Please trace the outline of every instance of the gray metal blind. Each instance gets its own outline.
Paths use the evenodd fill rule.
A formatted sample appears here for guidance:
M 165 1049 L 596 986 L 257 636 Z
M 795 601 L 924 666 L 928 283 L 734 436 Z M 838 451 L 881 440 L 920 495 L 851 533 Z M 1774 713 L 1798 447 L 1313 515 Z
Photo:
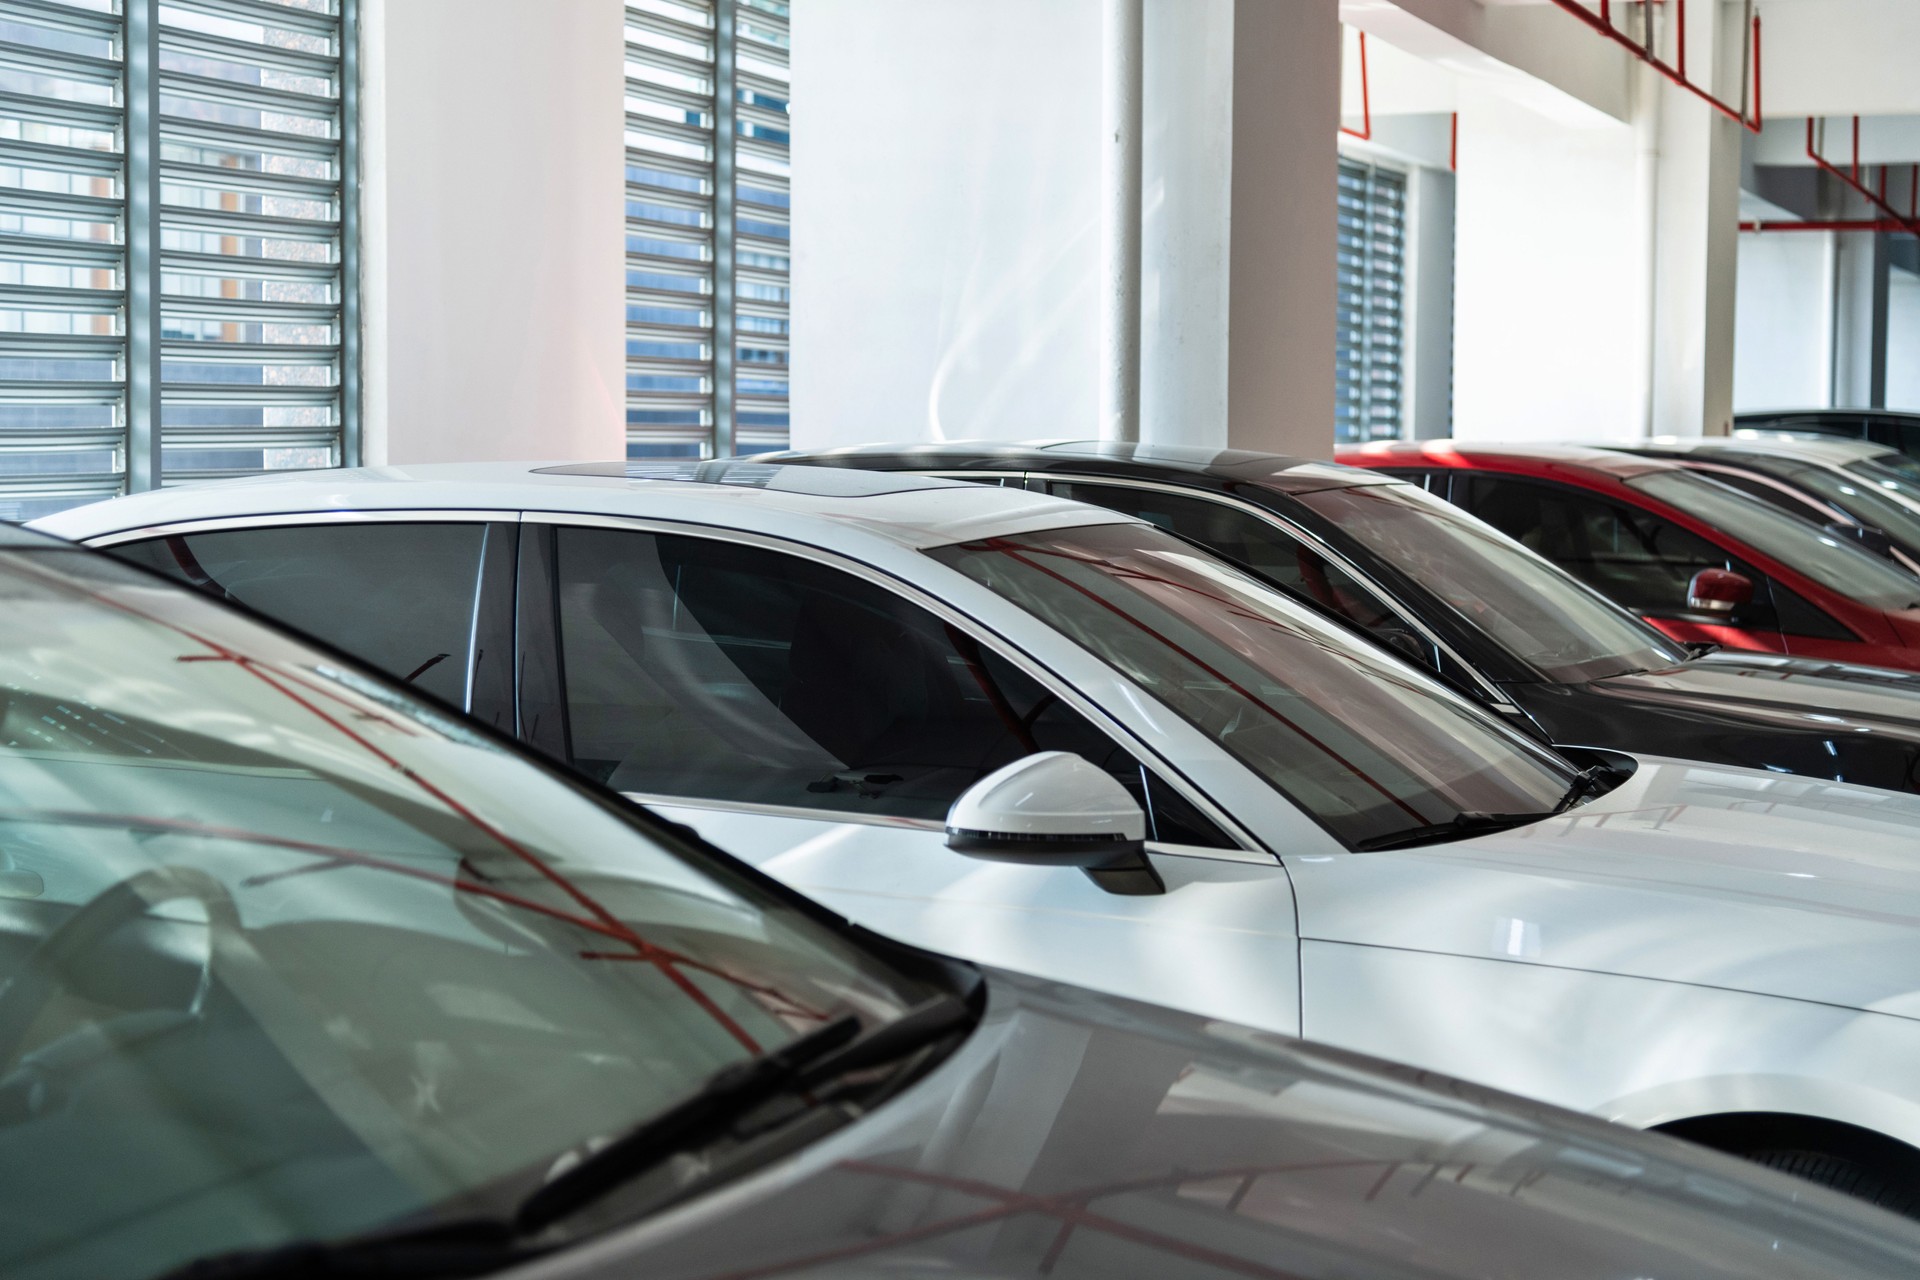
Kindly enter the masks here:
M 789 273 L 789 5 L 783 0 L 626 0 L 627 419 L 629 457 L 711 457 L 784 448 L 788 431 Z
M 130 488 L 266 470 L 339 464 L 357 448 L 356 221 L 343 199 L 352 146 L 355 0 L 0 0 L 0 517 L 23 519 Z
M 1404 174 L 1342 158 L 1338 167 L 1336 440 L 1350 442 L 1398 438 L 1402 433 L 1403 343 L 1407 190 Z

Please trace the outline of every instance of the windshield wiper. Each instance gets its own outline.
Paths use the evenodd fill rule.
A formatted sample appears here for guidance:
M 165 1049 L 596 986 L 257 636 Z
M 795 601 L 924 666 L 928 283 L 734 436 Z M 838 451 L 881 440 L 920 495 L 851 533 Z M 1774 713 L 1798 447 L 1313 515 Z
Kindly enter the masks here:
M 1686 642 L 1683 646 L 1686 650 L 1690 659 L 1697 659 L 1709 655 L 1722 649 L 1723 645 L 1717 642 L 1697 641 L 1693 642 Z
M 677 1156 L 725 1136 L 761 1105 L 784 1094 L 802 1094 L 832 1079 L 887 1063 L 940 1040 L 969 1024 L 975 1015 L 967 1003 L 950 995 L 931 1000 L 861 1036 L 859 1019 L 847 1016 L 762 1057 L 718 1071 L 696 1094 L 586 1156 L 528 1196 L 515 1213 L 514 1224 L 521 1233 L 536 1233 Z M 859 1112 L 844 1108 L 831 1127 L 856 1117 Z M 771 1128 L 804 1112 L 782 1115 Z M 692 1191 L 691 1184 L 682 1184 L 675 1196 Z M 706 1183 L 715 1169 L 695 1175 Z
M 862 1113 L 842 1103 L 823 1113 L 807 1092 L 834 1079 L 890 1063 L 964 1030 L 976 1017 L 970 1004 L 954 996 L 939 996 L 863 1034 L 861 1021 L 851 1014 L 828 1023 L 774 1051 L 719 1070 L 691 1096 L 573 1163 L 523 1200 L 510 1217 L 466 1219 L 351 1237 L 336 1242 L 301 1241 L 261 1250 L 244 1250 L 200 1259 L 165 1274 L 160 1280 L 285 1280 L 345 1276 L 463 1277 L 480 1275 L 530 1261 L 554 1247 L 536 1240 L 545 1229 L 663 1164 L 730 1135 L 741 1121 L 782 1095 L 800 1095 L 799 1103 L 745 1138 L 746 1142 L 810 1115 L 824 1115 L 824 1123 L 798 1127 L 807 1142 Z M 746 1160 L 726 1159 L 699 1168 L 666 1198 L 678 1200 L 725 1174 L 739 1174 Z M 774 1149 L 754 1148 L 753 1155 L 771 1159 L 804 1143 L 787 1140 Z
M 1614 772 L 1613 768 L 1603 763 L 1590 766 L 1576 774 L 1566 793 L 1546 817 L 1563 813 L 1585 798 L 1599 793 L 1605 782 Z

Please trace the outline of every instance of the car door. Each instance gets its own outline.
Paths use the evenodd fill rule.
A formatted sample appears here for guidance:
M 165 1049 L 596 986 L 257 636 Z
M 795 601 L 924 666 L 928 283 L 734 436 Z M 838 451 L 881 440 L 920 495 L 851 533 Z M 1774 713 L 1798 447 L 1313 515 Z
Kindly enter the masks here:
M 1276 858 L 1228 835 L 1201 798 L 1173 781 L 1112 722 L 952 611 L 890 579 L 813 549 L 740 534 L 528 513 L 521 546 L 522 644 L 552 643 L 551 662 L 520 653 L 522 722 L 549 706 L 547 749 L 573 767 L 636 798 L 861 924 L 920 945 L 1055 979 L 1292 1033 L 1298 1030 L 1297 941 L 1290 881 Z M 945 813 L 963 790 L 995 768 L 1043 750 L 1071 750 L 1110 772 L 1149 815 L 1149 855 L 1168 886 L 1163 896 L 1109 894 L 1079 870 L 983 862 L 945 848 Z
M 1651 512 L 1562 484 L 1485 472 L 1456 475 L 1451 500 L 1683 642 L 1705 642 L 1779 653 L 1789 651 L 1766 575 L 1706 539 Z M 1753 582 L 1754 598 L 1724 622 L 1688 610 L 1688 588 L 1693 575 L 1706 568 L 1730 569 Z

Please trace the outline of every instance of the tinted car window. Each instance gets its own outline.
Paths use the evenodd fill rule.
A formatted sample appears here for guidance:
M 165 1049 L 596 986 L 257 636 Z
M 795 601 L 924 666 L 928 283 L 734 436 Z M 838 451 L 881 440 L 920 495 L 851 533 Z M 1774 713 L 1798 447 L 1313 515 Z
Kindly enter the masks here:
M 1532 669 L 1555 681 L 1579 681 L 1673 665 L 1687 656 L 1655 630 L 1487 524 L 1463 515 L 1459 508 L 1407 486 L 1360 486 L 1302 494 L 1298 500 L 1390 565 Z
M 1920 584 L 1892 563 L 1695 474 L 1677 470 L 1645 474 L 1628 481 L 1631 486 L 1698 519 L 1850 599 L 1880 609 L 1905 609 L 1920 599 Z
M 1432 645 L 1403 619 L 1385 600 L 1335 562 L 1272 522 L 1221 502 L 1128 487 L 1076 482 L 1051 485 L 1056 495 L 1125 512 L 1195 542 L 1324 611 L 1346 621 L 1405 656 L 1437 668 L 1440 657 Z
M 928 1000 L 936 991 L 773 892 L 409 696 L 192 592 L 86 552 L 0 552 L 0 989 L 0 1272 L 17 1280 L 145 1280 L 205 1255 L 341 1237 L 439 1217 L 500 1218 L 565 1166 L 696 1093 L 716 1073 L 850 1015 L 871 1029 Z M 622 1192 L 626 1214 L 680 1185 L 672 1178 Z
M 573 765 L 623 791 L 942 820 L 959 794 L 990 772 L 1038 750 L 1069 750 L 1108 770 L 1145 805 L 1140 768 L 1127 752 L 1010 663 L 929 612 L 877 585 L 797 556 L 715 540 L 600 529 L 562 528 L 556 541 L 560 636 Z M 1175 828 L 1179 801 L 1157 795 L 1169 825 L 1156 839 L 1206 842 Z
M 457 705 L 464 705 L 480 566 L 488 525 L 470 522 L 439 523 L 362 523 L 261 527 L 174 535 L 116 546 L 112 554 L 249 607 L 351 653 L 388 674 Z
M 1498 475 L 1476 474 L 1465 479 L 1467 510 L 1613 599 L 1644 615 L 1669 615 L 1686 610 L 1690 580 L 1705 568 L 1730 568 L 1744 572 L 1723 550 L 1680 526 L 1642 510 L 1564 487 Z M 1766 511 L 1758 504 L 1721 489 L 1732 499 Z
M 1056 628 L 1204 732 L 1351 848 L 1475 813 L 1524 814 L 1550 809 L 1562 798 L 1573 772 L 1566 762 L 1510 730 L 1431 679 L 1258 580 L 1157 529 L 1126 523 L 1047 531 L 932 549 L 927 552 Z

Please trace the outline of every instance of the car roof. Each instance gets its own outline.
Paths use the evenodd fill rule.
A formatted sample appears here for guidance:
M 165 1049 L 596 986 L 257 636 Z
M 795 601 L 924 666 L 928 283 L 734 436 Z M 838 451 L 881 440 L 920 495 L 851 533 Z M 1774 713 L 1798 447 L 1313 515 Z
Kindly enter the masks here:
M 1863 440 L 1831 437 L 1778 435 L 1771 433 L 1756 433 L 1750 436 L 1699 438 L 1657 438 L 1638 445 L 1618 447 L 1653 456 L 1710 456 L 1718 454 L 1775 458 L 1838 467 L 1899 452 L 1888 447 Z
M 1456 466 L 1473 464 L 1530 463 L 1561 471 L 1582 471 L 1621 480 L 1680 467 L 1676 462 L 1636 455 L 1598 446 L 1459 441 L 1449 440 L 1379 442 L 1345 446 L 1337 451 L 1339 457 L 1363 460 L 1363 465 L 1417 467 L 1423 465 Z
M 1255 451 L 1166 444 L 1083 440 L 1009 442 L 976 440 L 881 444 L 775 454 L 774 460 L 792 459 L 838 466 L 868 466 L 890 471 L 921 469 L 968 471 L 1001 470 L 1080 472 L 1086 470 L 1145 479 L 1188 479 L 1199 477 L 1227 483 L 1252 483 L 1289 493 L 1395 482 L 1394 478 L 1321 460 Z
M 644 518 L 712 525 L 808 540 L 808 534 L 856 532 L 914 549 L 1051 528 L 1130 522 L 1130 517 L 1026 491 L 914 476 L 729 460 L 712 462 L 496 463 L 432 464 L 306 471 L 180 486 L 71 509 L 33 522 L 36 529 L 79 540 L 128 530 L 220 519 L 349 511 L 524 511 Z

